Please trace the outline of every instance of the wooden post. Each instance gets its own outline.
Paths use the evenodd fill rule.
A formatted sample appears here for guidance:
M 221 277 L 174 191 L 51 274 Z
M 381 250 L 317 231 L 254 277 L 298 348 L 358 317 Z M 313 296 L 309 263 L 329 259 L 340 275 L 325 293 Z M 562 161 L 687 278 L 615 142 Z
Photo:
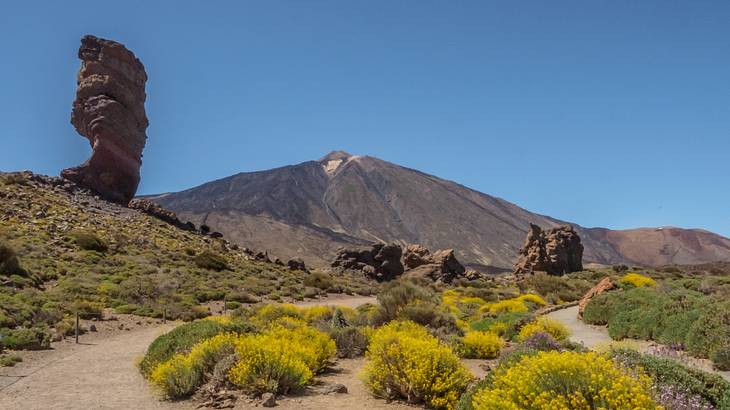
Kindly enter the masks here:
M 75 319 L 75 343 L 78 344 L 79 342 L 79 314 L 80 313 L 76 312 Z
M 166 324 L 166 307 L 167 306 L 163 307 L 163 324 Z
M 224 296 L 223 301 L 223 307 L 222 312 L 224 316 L 227 312 L 226 300 Z

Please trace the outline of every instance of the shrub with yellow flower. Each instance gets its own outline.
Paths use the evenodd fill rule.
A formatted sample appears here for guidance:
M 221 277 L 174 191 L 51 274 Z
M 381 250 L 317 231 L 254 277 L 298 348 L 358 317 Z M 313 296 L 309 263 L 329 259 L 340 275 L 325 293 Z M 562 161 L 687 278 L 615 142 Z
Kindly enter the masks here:
M 459 350 L 461 356 L 466 358 L 491 359 L 498 357 L 504 345 L 504 341 L 497 335 L 489 332 L 471 331 L 462 337 Z
M 625 275 L 620 279 L 620 283 L 625 285 L 629 285 L 635 287 L 656 286 L 656 281 L 649 277 L 636 273 L 630 272 Z
M 469 383 L 473 378 L 466 368 L 460 363 L 459 359 L 449 347 L 441 343 L 424 328 L 412 322 L 392 322 L 374 331 L 366 356 L 368 360 L 364 372 L 364 378 L 367 385 L 376 396 L 388 399 L 402 398 L 414 402 L 425 402 L 429 407 L 439 409 L 453 409 Z
M 653 399 L 651 393 L 651 379 L 644 375 L 635 376 L 628 370 L 620 367 L 607 357 L 593 352 L 585 353 L 549 351 L 541 352 L 534 356 L 526 356 L 507 367 L 501 367 L 495 370 L 489 385 L 477 391 L 471 399 L 475 410 L 509 410 L 530 409 L 534 410 L 607 409 L 655 410 L 661 408 Z
M 523 326 L 519 333 L 519 339 L 524 340 L 537 333 L 546 333 L 550 335 L 558 341 L 565 340 L 570 334 L 569 330 L 561 323 L 555 320 L 542 316 L 534 321 Z

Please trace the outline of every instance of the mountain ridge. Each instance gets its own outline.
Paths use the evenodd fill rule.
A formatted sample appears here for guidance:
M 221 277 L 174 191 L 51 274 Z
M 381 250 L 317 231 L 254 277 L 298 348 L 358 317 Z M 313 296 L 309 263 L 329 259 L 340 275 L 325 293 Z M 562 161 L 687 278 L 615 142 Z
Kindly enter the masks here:
M 586 248 L 585 261 L 606 264 L 664 265 L 678 263 L 700 263 L 715 260 L 730 260 L 730 240 L 708 231 L 668 227 L 619 230 L 586 227 L 528 211 L 504 199 L 474 190 L 458 183 L 370 156 L 356 156 L 343 151 L 333 151 L 319 159 L 262 171 L 242 172 L 178 192 L 146 196 L 197 224 L 205 223 L 243 245 L 258 249 L 266 249 L 283 258 L 299 256 L 312 265 L 325 265 L 340 246 L 361 246 L 376 241 L 420 244 L 432 248 L 454 248 L 461 259 L 472 267 L 487 270 L 509 270 L 531 222 L 547 228 L 567 223 L 577 228 Z M 640 251 L 644 244 L 636 244 L 640 237 L 649 247 Z

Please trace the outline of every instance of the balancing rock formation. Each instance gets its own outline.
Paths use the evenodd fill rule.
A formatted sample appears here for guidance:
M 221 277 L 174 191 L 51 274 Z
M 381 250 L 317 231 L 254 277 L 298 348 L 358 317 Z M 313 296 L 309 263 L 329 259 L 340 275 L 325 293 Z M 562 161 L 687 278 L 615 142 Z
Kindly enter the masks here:
M 71 122 L 79 133 L 88 139 L 93 149 L 91 157 L 82 165 L 63 170 L 61 176 L 80 185 L 91 189 L 107 200 L 127 205 L 134 196 L 139 183 L 142 152 L 147 139 L 146 130 L 148 123 L 144 106 L 146 97 L 145 90 L 147 76 L 141 61 L 120 43 L 87 35 L 82 38 L 78 56 L 83 62 L 77 76 L 77 90 L 72 113 Z
M 514 270 L 514 274 L 519 276 L 540 271 L 553 275 L 560 275 L 583 270 L 582 259 L 584 249 L 579 236 L 573 227 L 567 225 L 554 228 L 544 232 L 538 225 L 531 224 L 525 243 L 520 251 Z

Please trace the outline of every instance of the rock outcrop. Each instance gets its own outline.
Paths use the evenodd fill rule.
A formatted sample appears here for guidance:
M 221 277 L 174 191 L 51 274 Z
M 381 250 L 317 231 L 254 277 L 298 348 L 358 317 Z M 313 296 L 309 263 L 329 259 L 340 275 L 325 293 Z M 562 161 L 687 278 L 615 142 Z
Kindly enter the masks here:
M 616 284 L 612 281 L 610 277 L 604 277 L 598 284 L 592 288 L 583 296 L 579 302 L 579 311 L 578 315 L 581 319 L 585 308 L 592 298 L 596 296 L 616 288 Z
M 514 270 L 515 275 L 524 275 L 540 271 L 555 275 L 560 275 L 583 270 L 582 264 L 583 248 L 580 237 L 572 226 L 562 226 L 543 231 L 538 225 L 530 224 L 530 228 L 525 242 L 519 254 Z
M 366 249 L 340 249 L 331 265 L 333 267 L 352 270 L 362 270 L 368 277 L 381 281 L 391 280 L 404 273 L 404 268 L 401 262 L 402 248 L 396 244 L 389 244 L 377 243 Z
M 61 176 L 94 191 L 107 200 L 127 205 L 134 196 L 139 183 L 142 152 L 146 142 L 146 130 L 148 123 L 144 106 L 146 97 L 145 90 L 147 76 L 141 61 L 120 43 L 87 35 L 82 38 L 78 56 L 83 62 L 77 76 L 77 90 L 72 113 L 71 122 L 79 133 L 88 139 L 93 149 L 91 157 L 82 165 L 63 170 Z
M 407 269 L 407 275 L 415 277 L 425 277 L 435 281 L 440 281 L 448 283 L 457 277 L 465 275 L 466 270 L 462 264 L 456 259 L 453 249 L 441 250 L 432 253 L 427 249 L 420 245 L 409 245 L 406 249 L 403 258 L 403 262 Z
M 301 258 L 293 258 L 295 259 L 290 259 L 287 263 L 288 268 L 291 270 L 297 270 L 301 271 L 306 272 L 308 271 L 305 263 Z
M 143 198 L 138 198 L 130 201 L 128 205 L 129 208 L 135 209 L 147 214 L 155 217 L 163 221 L 182 229 L 190 231 L 196 231 L 195 225 L 190 222 L 183 222 L 179 220 L 175 212 L 163 208 L 159 205 L 153 202 Z
M 421 277 L 430 279 L 434 281 L 450 282 L 457 277 L 467 277 L 466 268 L 456 259 L 453 249 L 441 250 L 433 252 L 420 245 L 409 245 L 405 250 L 399 245 L 378 243 L 366 249 L 340 249 L 331 266 L 337 268 L 361 271 L 368 276 L 377 280 L 390 280 L 404 274 L 410 277 Z M 478 276 L 474 272 L 470 272 L 468 276 L 474 278 Z

